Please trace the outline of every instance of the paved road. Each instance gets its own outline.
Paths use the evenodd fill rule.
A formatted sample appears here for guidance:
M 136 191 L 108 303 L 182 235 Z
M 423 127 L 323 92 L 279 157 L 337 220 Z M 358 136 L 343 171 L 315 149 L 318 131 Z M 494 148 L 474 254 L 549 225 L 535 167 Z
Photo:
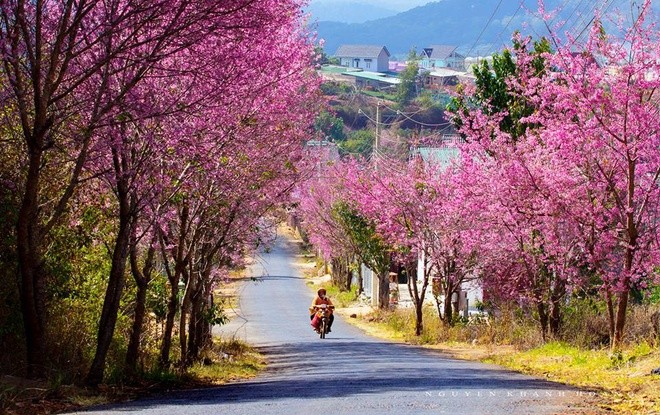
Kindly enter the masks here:
M 244 319 L 236 319 L 223 330 L 223 335 L 232 335 L 258 345 L 267 356 L 269 364 L 265 373 L 254 380 L 212 389 L 177 392 L 161 398 L 151 398 L 130 403 L 99 408 L 94 413 L 191 414 L 372 414 L 546 414 L 591 413 L 577 408 L 587 400 L 587 395 L 567 387 L 507 371 L 495 366 L 450 359 L 436 352 L 412 346 L 388 343 L 370 337 L 338 318 L 328 338 L 322 340 L 310 329 L 307 310 L 313 295 L 291 264 L 293 252 L 282 239 L 271 252 L 264 254 L 251 271 L 258 281 L 248 283 L 243 287 L 240 305 Z

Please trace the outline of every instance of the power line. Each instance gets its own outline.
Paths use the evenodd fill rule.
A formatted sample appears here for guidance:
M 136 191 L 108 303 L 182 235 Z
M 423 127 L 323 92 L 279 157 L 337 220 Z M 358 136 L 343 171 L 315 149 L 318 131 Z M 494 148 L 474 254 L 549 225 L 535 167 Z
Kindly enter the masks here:
M 507 30 L 512 21 L 514 20 L 519 11 L 523 8 L 525 0 L 520 0 L 519 5 L 518 7 L 505 26 L 500 32 L 498 36 L 502 41 L 504 46 L 506 46 L 506 42 L 503 41 L 502 36 Z
M 412 118 L 401 112 L 397 111 L 397 114 L 401 115 L 408 120 L 418 125 L 429 127 L 448 127 L 453 123 L 449 122 L 442 123 L 436 124 L 426 123 L 419 121 L 415 120 Z
M 473 45 L 469 51 L 466 56 L 470 56 L 473 50 L 476 46 L 484 33 L 492 21 L 495 15 L 501 6 L 503 2 L 503 0 L 499 0 L 498 4 L 493 12 L 485 25 L 478 36 Z
M 575 7 L 572 12 L 563 22 L 556 30 L 558 31 L 563 29 L 566 25 L 576 14 L 578 10 L 582 5 L 584 1 L 585 0 L 580 0 L 578 4 Z M 554 20 L 550 22 L 551 25 L 555 23 Z M 579 17 L 582 13 L 580 13 Z
M 591 10 L 591 14 L 593 15 L 585 25 L 584 27 L 577 36 L 574 40 L 577 42 L 582 36 L 585 32 L 592 24 L 595 20 L 596 16 L 595 17 L 595 12 L 597 8 L 596 4 Z M 605 0 L 605 4 L 603 5 L 602 14 L 605 15 L 614 3 L 614 0 Z M 582 21 L 584 22 L 584 18 Z
M 375 120 L 368 115 L 363 111 L 360 109 L 358 109 L 358 114 L 361 114 L 365 116 L 365 117 L 376 125 L 385 126 L 389 126 L 394 125 L 397 123 L 385 123 Z

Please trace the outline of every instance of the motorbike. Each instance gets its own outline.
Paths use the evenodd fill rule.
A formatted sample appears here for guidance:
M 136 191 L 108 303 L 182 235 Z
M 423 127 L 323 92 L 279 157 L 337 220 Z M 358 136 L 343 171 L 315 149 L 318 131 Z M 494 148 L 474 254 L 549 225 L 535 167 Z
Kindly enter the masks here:
M 328 330 L 329 322 L 330 310 L 334 309 L 335 307 L 331 305 L 323 304 L 313 306 L 320 318 L 319 330 L 318 331 L 321 339 L 325 339 Z

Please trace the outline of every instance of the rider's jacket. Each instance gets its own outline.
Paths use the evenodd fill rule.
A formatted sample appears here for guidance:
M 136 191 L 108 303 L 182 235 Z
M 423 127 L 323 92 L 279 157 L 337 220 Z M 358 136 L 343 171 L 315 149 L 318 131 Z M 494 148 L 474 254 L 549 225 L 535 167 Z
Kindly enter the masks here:
M 314 314 L 316 310 L 315 310 L 314 306 L 325 304 L 329 306 L 333 305 L 332 301 L 327 297 L 324 299 L 318 296 L 316 296 L 316 297 L 313 301 L 309 309 L 310 313 L 310 315 Z M 332 314 L 333 310 L 329 308 L 329 313 Z

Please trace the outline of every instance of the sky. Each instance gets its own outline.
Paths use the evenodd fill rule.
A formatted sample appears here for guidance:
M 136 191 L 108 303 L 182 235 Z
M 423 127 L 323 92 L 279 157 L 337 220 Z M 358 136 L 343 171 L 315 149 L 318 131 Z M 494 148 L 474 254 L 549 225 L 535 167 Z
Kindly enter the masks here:
M 398 11 L 405 11 L 415 7 L 424 5 L 434 0 L 354 0 L 354 1 L 381 7 Z M 311 3 L 314 4 L 326 4 L 341 3 L 348 0 L 312 0 Z

